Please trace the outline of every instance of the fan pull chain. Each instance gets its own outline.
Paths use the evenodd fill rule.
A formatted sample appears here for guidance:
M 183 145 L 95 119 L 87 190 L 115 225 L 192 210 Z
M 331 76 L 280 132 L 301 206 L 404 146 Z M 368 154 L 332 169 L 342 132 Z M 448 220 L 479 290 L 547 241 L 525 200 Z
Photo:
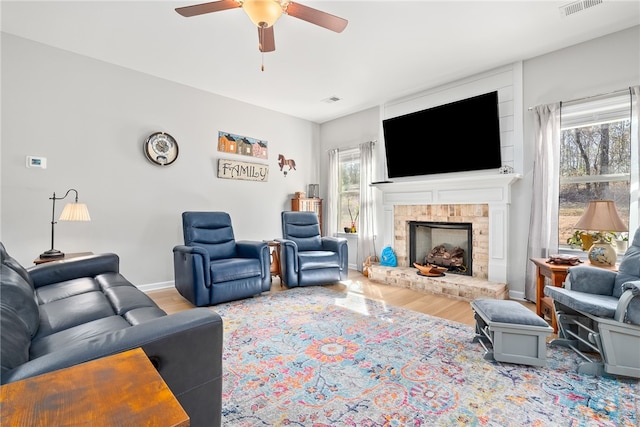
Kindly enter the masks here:
M 264 52 L 261 53 L 262 59 L 261 70 L 263 73 L 265 68 L 264 65 Z

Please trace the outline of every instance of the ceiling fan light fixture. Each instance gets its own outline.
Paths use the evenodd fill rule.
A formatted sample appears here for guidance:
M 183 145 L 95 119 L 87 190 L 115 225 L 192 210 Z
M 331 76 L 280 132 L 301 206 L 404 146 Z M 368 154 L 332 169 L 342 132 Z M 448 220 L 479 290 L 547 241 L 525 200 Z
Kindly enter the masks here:
M 285 3 L 288 4 L 288 1 L 271 0 L 244 0 L 242 3 L 242 7 L 253 23 L 258 27 L 266 28 L 267 27 L 271 27 L 280 17 L 284 13 Z

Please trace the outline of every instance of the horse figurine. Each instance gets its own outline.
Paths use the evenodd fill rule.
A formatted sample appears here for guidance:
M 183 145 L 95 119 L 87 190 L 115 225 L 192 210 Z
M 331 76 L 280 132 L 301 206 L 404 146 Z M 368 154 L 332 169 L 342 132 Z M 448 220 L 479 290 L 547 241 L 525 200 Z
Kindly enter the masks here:
M 280 171 L 282 171 L 284 166 L 288 166 L 289 168 L 289 172 L 291 169 L 296 170 L 296 165 L 295 160 L 291 159 L 286 159 L 281 153 L 278 157 L 278 162 L 280 169 Z M 286 175 L 286 170 L 285 173 Z

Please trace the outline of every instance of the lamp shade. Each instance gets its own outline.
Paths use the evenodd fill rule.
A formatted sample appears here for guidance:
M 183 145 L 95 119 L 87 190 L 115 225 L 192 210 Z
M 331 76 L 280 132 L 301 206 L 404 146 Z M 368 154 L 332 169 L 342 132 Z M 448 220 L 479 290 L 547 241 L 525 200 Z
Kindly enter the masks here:
M 90 216 L 86 204 L 85 203 L 74 203 L 70 203 L 66 204 L 59 218 L 60 221 L 90 221 Z
M 580 219 L 575 225 L 574 228 L 582 230 L 601 231 L 627 231 L 628 227 L 624 224 L 617 211 L 615 204 L 613 200 L 592 200 L 589 204 Z
M 280 0 L 243 0 L 242 7 L 253 23 L 259 27 L 270 27 L 277 21 L 284 11 Z

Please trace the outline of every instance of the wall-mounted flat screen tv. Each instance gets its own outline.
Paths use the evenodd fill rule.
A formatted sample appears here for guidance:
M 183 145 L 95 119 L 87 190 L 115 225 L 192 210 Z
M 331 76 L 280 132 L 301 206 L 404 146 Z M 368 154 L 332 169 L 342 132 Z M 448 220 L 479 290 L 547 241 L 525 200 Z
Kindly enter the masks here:
M 501 168 L 500 136 L 498 104 L 498 93 L 495 91 L 481 95 L 412 113 L 383 120 L 383 129 L 388 179 L 394 178 Z

